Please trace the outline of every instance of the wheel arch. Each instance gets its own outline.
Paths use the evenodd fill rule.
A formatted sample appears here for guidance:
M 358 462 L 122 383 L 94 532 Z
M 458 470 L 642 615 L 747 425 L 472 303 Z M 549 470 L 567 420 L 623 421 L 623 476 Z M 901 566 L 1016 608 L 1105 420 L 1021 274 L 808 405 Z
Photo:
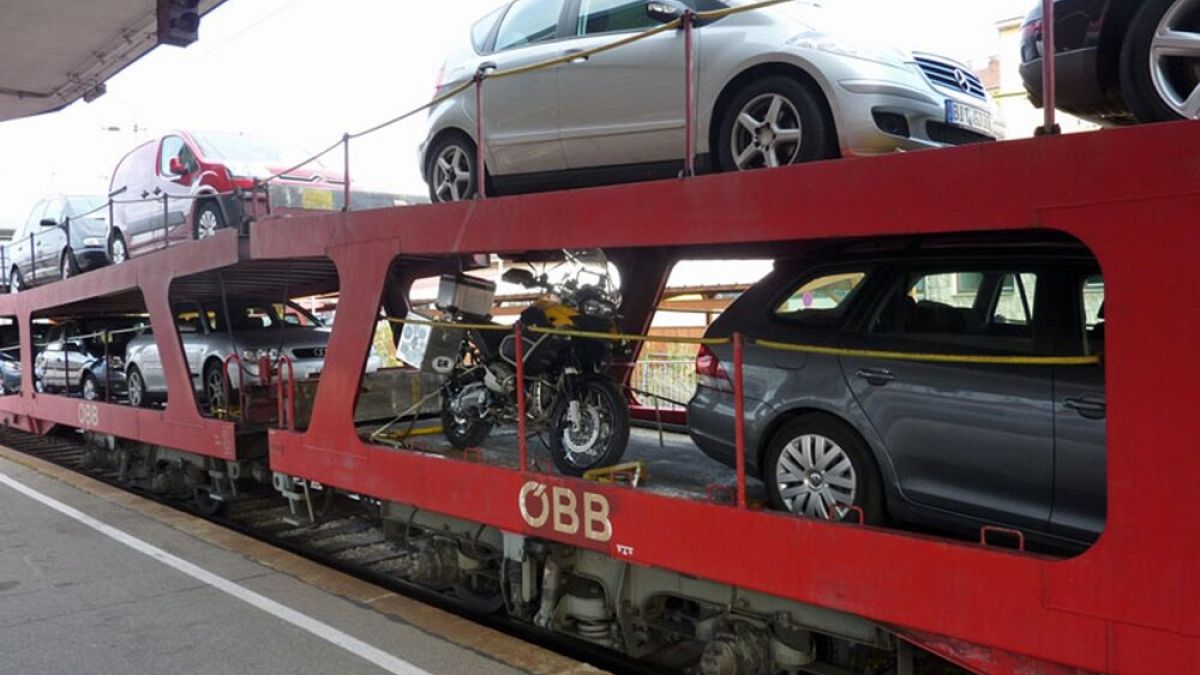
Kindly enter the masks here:
M 798 418 L 811 415 L 826 418 L 838 424 L 857 437 L 867 449 L 877 475 L 880 478 L 885 508 L 893 501 L 894 471 L 877 444 L 872 442 L 862 430 L 851 420 L 837 411 L 829 408 L 809 404 L 800 405 L 777 412 L 763 429 L 753 450 L 760 476 L 765 476 L 765 461 L 772 439 L 785 425 Z
M 1120 65 L 1121 53 L 1125 38 L 1142 3 L 1110 0 L 1105 5 L 1098 45 L 1098 74 L 1102 88 L 1107 91 L 1120 87 Z
M 714 156 L 720 143 L 719 136 L 723 118 L 732 100 L 742 88 L 757 79 L 774 75 L 780 75 L 796 79 L 820 94 L 820 100 L 823 105 L 823 111 L 833 128 L 841 147 L 841 130 L 833 113 L 830 101 L 831 95 L 825 83 L 809 69 L 797 63 L 774 60 L 749 65 L 727 81 L 716 98 L 712 107 L 707 134 L 708 152 Z

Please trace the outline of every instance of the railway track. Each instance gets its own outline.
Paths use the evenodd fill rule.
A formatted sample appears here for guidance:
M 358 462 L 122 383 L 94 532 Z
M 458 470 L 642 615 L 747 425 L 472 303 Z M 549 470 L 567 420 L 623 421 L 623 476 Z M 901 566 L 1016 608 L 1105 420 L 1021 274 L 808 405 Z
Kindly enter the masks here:
M 395 537 L 389 537 L 378 518 L 377 504 L 328 491 L 315 509 L 316 521 L 308 522 L 306 514 L 295 514 L 287 499 L 268 488 L 245 494 L 216 508 L 190 500 L 169 497 L 132 485 L 118 470 L 89 466 L 87 445 L 81 433 L 65 429 L 41 436 L 0 428 L 0 445 L 189 513 L 391 591 L 437 607 L 525 641 L 611 672 L 636 674 L 674 672 L 661 664 L 649 665 L 586 642 L 536 629 L 492 611 L 483 612 L 476 606 L 439 591 L 402 579 L 396 573 L 403 569 L 407 553 Z

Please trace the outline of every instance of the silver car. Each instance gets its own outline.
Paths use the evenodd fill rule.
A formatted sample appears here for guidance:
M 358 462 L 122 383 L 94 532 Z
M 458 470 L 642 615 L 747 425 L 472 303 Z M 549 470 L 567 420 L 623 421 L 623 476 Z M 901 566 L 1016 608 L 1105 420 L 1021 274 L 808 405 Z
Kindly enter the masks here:
M 273 362 L 282 353 L 292 358 L 295 379 L 302 380 L 316 376 L 322 371 L 330 330 L 321 321 L 298 305 L 264 300 L 229 300 L 225 302 L 202 303 L 192 302 L 175 305 L 176 321 L 195 391 L 210 408 L 223 407 L 226 388 L 232 390 L 240 385 L 241 375 L 236 365 L 230 364 L 227 375 L 224 366 L 226 359 L 236 354 L 244 366 L 246 383 L 258 383 L 259 360 L 265 356 Z M 130 405 L 143 406 L 166 396 L 167 387 L 162 364 L 154 336 L 148 333 L 131 339 L 126 348 L 126 384 Z
M 696 148 L 699 167 L 723 171 L 746 170 L 842 156 L 866 155 L 994 140 L 991 104 L 980 79 L 965 65 L 944 57 L 872 45 L 862 34 L 833 28 L 844 21 L 817 6 L 797 1 L 717 19 L 695 31 L 696 92 Z M 683 32 L 673 29 L 608 52 L 583 56 L 558 66 L 486 82 L 483 88 L 486 167 L 490 189 L 507 192 L 677 175 L 682 165 L 685 142 Z M 742 4 L 747 0 L 515 0 L 475 23 L 469 37 L 448 56 L 439 79 L 438 96 L 472 79 L 478 71 L 505 71 L 588 50 L 675 19 L 687 10 L 706 11 Z M 421 148 L 421 168 L 434 202 L 470 198 L 476 193 L 476 107 L 473 87 L 431 108 L 427 138 Z

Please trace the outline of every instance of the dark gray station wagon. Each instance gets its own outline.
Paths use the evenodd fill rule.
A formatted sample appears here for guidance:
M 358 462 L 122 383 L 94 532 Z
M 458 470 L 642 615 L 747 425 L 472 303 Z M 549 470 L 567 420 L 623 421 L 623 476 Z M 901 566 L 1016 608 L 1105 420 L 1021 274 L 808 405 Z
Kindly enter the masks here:
M 1031 365 L 930 362 L 862 355 L 830 355 L 771 350 L 749 339 L 745 353 L 745 416 L 748 472 L 764 479 L 772 507 L 814 517 L 849 517 L 840 504 L 861 506 L 869 523 L 894 521 L 965 533 L 989 524 L 1019 529 L 1036 541 L 1075 549 L 1097 539 L 1105 520 L 1105 394 L 1103 365 Z M 1103 281 L 1096 259 L 1077 242 L 1043 235 L 1035 239 L 929 239 L 827 247 L 804 257 L 777 261 L 774 271 L 744 294 L 709 329 L 710 338 L 741 332 L 751 338 L 853 349 L 974 356 L 1082 356 L 1102 354 L 1104 342 Z M 691 437 L 707 455 L 733 466 L 732 347 L 702 348 L 697 360 L 698 388 L 688 408 Z

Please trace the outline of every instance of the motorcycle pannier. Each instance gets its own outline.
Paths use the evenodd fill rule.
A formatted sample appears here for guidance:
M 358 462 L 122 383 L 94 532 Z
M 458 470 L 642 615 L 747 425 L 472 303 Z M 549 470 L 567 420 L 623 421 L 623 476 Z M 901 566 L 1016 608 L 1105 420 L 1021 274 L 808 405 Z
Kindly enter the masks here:
M 495 282 L 477 277 L 460 274 L 444 274 L 440 278 L 437 306 L 441 310 L 479 317 L 485 317 L 491 315 L 496 288 Z

